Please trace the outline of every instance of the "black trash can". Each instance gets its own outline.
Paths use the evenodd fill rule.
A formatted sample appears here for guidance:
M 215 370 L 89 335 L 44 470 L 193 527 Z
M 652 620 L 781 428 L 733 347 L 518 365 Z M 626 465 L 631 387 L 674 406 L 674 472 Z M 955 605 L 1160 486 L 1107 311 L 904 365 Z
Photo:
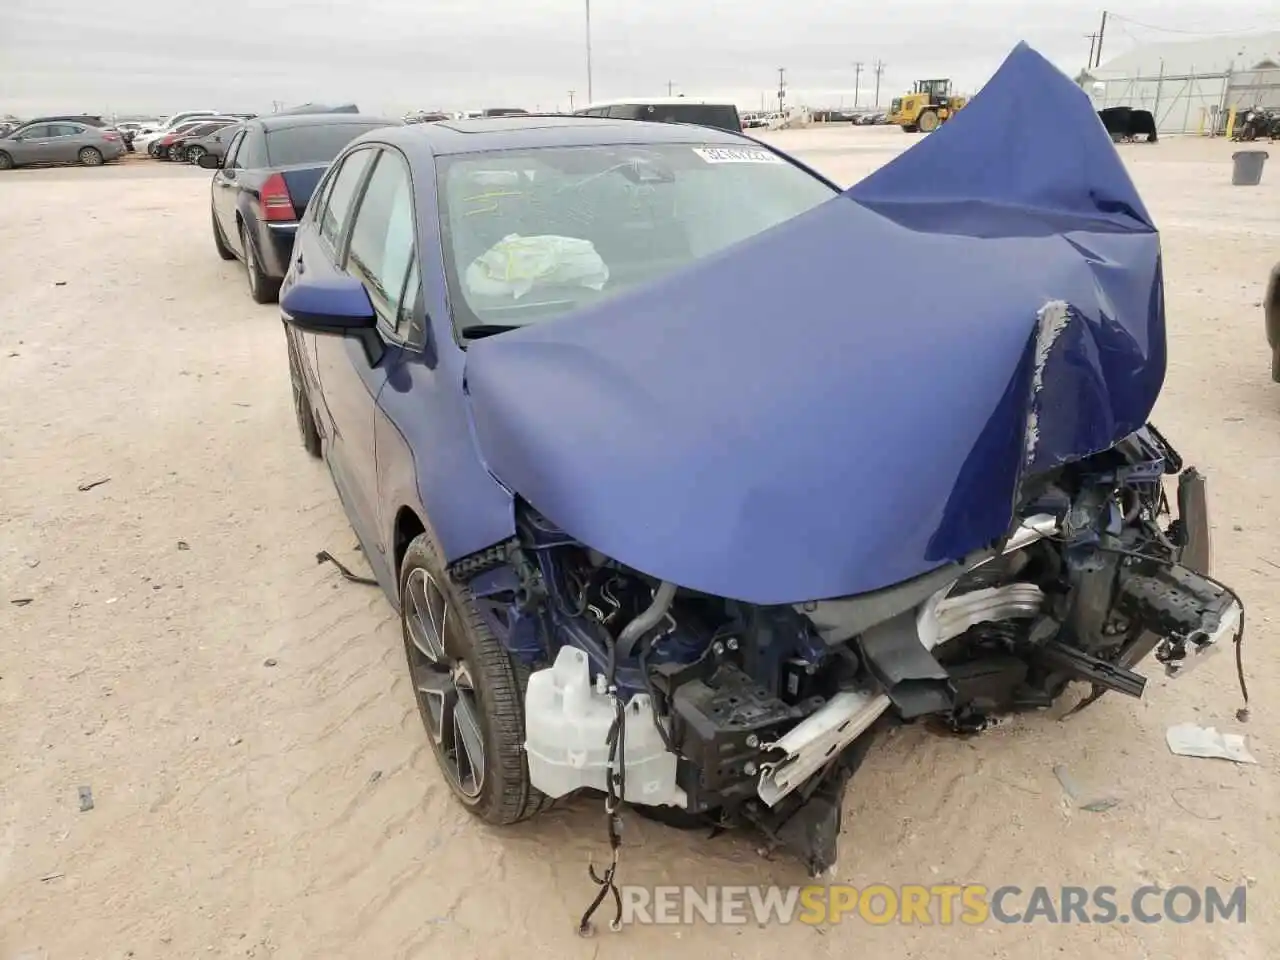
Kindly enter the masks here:
M 1265 163 L 1269 155 L 1266 151 L 1260 150 L 1237 151 L 1233 156 L 1234 165 L 1232 179 L 1232 185 L 1241 185 L 1252 186 L 1260 184 Z

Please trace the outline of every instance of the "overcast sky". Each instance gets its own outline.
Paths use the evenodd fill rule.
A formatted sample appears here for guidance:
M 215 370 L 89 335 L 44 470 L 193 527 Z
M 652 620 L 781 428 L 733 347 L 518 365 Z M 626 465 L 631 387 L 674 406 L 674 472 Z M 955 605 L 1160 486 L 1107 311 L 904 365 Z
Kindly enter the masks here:
M 269 112 L 273 102 L 355 101 L 364 109 L 398 115 L 411 108 L 467 109 L 488 106 L 567 109 L 570 88 L 579 107 L 587 100 L 584 0 L 192 0 L 0 0 L 0 115 L 63 111 L 157 113 L 198 108 Z M 787 67 L 788 100 L 819 105 L 853 104 L 855 61 L 864 61 L 860 103 L 873 99 L 873 63 L 884 60 L 881 102 L 917 77 L 950 76 L 966 91 L 982 85 L 1016 41 L 1026 40 L 1071 74 L 1083 67 L 1102 10 L 1073 0 L 902 0 L 870 4 L 822 0 L 591 0 L 594 98 L 666 94 L 668 81 L 688 96 L 728 96 L 747 108 L 776 97 L 777 67 Z M 1278 0 L 1162 1 L 1127 0 L 1108 26 L 1103 61 L 1144 41 L 1190 39 L 1199 34 L 1280 28 Z

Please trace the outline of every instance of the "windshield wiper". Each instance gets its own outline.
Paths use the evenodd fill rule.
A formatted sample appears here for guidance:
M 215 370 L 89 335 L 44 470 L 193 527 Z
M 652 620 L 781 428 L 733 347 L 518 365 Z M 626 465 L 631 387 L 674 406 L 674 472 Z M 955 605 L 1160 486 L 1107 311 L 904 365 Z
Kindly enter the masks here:
M 523 325 L 513 324 L 478 323 L 466 326 L 461 331 L 462 336 L 467 339 L 477 339 L 498 334 L 512 330 L 518 329 Z

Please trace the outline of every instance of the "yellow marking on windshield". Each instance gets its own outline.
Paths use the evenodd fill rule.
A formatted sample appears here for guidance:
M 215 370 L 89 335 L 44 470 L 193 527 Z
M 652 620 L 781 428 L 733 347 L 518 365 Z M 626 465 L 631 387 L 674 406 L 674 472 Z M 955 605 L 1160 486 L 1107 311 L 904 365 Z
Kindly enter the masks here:
M 523 191 L 488 191 L 483 193 L 467 196 L 462 199 L 464 204 L 482 201 L 491 201 L 487 204 L 474 209 L 466 210 L 462 216 L 467 217 L 480 214 L 496 213 L 499 211 L 499 200 L 503 198 L 524 196 Z

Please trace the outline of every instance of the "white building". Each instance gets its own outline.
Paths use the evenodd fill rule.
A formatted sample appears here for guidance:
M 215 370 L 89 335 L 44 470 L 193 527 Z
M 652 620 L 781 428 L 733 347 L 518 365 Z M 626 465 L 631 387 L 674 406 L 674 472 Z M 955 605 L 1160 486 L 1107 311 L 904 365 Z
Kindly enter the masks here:
M 1229 108 L 1264 107 L 1280 110 L 1280 31 L 1247 35 L 1210 37 L 1188 41 L 1159 42 L 1140 46 L 1111 58 L 1087 73 L 1092 82 L 1085 85 L 1099 108 L 1124 105 L 1149 110 L 1155 115 L 1160 133 L 1201 133 L 1222 128 Z
M 1280 31 L 1267 33 L 1227 37 L 1211 37 L 1188 41 L 1159 42 L 1140 46 L 1107 60 L 1090 72 L 1098 80 L 1139 77 L 1156 78 L 1163 68 L 1165 75 L 1199 75 L 1252 70 L 1263 66 L 1280 67 Z

